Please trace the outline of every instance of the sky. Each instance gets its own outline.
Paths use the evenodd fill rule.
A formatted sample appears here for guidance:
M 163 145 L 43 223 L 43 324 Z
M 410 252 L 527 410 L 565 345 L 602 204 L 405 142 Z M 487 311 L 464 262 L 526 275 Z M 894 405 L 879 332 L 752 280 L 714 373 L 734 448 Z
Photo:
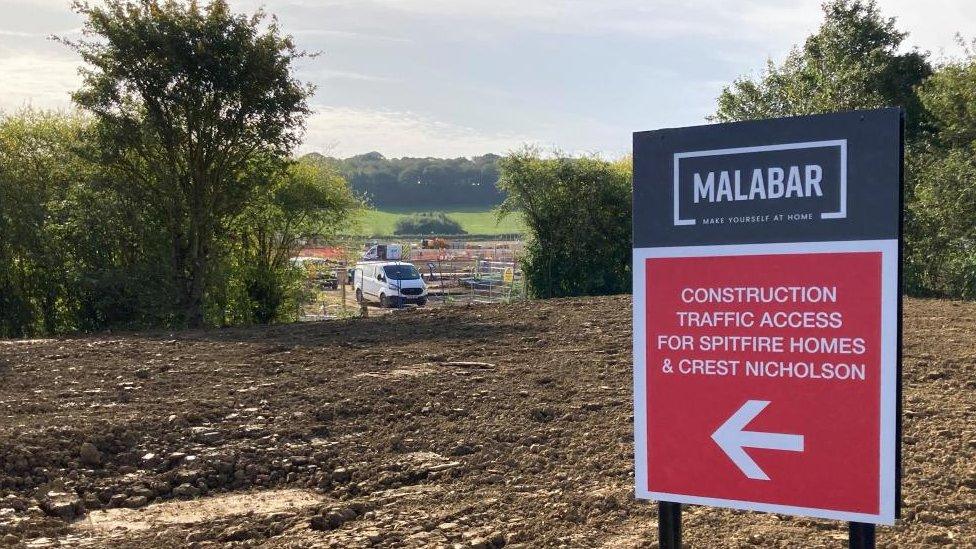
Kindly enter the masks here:
M 231 0 L 233 9 L 250 12 L 260 7 L 277 16 L 281 27 L 301 48 L 321 55 L 300 61 L 296 76 L 317 86 L 302 150 L 344 157 L 376 150 L 386 156 L 453 157 L 506 152 L 526 144 L 573 153 L 598 153 L 610 158 L 628 153 L 633 131 L 700 124 L 712 112 L 721 89 L 738 76 L 758 73 L 768 57 L 778 61 L 821 24 L 820 0 L 266 0 Z M 77 55 L 48 36 L 77 37 L 82 23 L 63 0 L 0 0 L 0 111 L 11 112 L 26 106 L 45 109 L 71 109 L 69 93 L 79 86 Z M 900 29 L 910 32 L 907 45 L 931 52 L 935 58 L 960 54 L 956 33 L 976 33 L 976 3 L 972 0 L 879 0 L 883 14 L 896 17 Z

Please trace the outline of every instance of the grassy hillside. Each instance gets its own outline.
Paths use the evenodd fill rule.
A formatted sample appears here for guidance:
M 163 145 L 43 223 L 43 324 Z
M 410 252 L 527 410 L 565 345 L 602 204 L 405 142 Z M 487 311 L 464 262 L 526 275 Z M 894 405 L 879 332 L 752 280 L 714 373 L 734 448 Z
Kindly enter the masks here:
M 497 224 L 495 211 L 479 209 L 449 209 L 440 211 L 459 222 L 464 230 L 470 235 L 488 235 L 522 233 L 526 229 L 520 216 L 512 214 Z M 371 236 L 392 235 L 397 219 L 411 214 L 429 210 L 406 209 L 400 210 L 383 209 L 385 210 L 367 210 L 359 222 L 359 226 L 352 230 L 358 235 Z

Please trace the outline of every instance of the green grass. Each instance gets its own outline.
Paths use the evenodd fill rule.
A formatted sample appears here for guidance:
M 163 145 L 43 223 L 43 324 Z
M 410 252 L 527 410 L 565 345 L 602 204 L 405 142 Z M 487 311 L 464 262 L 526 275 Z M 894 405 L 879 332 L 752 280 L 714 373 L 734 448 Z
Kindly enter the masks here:
M 452 208 L 442 210 L 399 209 L 367 210 L 360 219 L 357 227 L 353 228 L 351 232 L 359 236 L 386 236 L 393 235 L 396 222 L 399 218 L 421 212 L 440 211 L 459 222 L 464 230 L 471 236 L 484 235 L 517 234 L 524 233 L 525 227 L 522 218 L 517 214 L 510 215 L 497 224 L 495 211 L 469 208 Z

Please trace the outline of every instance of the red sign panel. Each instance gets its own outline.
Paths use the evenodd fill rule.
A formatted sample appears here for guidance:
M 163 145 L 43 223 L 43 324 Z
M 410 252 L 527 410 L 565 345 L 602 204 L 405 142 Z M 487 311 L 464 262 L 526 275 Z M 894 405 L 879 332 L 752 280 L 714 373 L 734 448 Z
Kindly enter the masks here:
M 752 245 L 635 250 L 635 345 L 639 371 L 635 371 L 637 464 L 638 494 L 658 500 L 715 505 L 866 522 L 893 522 L 894 498 L 889 476 L 893 476 L 895 327 L 885 320 L 896 303 L 895 248 L 875 243 L 810 244 Z

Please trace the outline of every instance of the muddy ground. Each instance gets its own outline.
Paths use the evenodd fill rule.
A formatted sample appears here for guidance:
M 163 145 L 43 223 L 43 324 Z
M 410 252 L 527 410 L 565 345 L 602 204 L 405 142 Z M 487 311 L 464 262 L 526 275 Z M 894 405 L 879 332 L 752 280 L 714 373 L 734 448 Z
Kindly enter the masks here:
M 0 546 L 173 547 L 195 546 L 344 547 L 650 547 L 656 536 L 655 505 L 632 499 L 630 300 L 624 297 L 403 311 L 383 317 L 245 329 L 108 335 L 58 340 L 0 342 Z M 879 546 L 976 546 L 976 304 L 908 300 L 905 309 L 904 517 L 895 528 L 879 528 Z M 840 547 L 846 544 L 846 526 L 834 522 L 692 507 L 685 512 L 685 540 L 694 547 Z

